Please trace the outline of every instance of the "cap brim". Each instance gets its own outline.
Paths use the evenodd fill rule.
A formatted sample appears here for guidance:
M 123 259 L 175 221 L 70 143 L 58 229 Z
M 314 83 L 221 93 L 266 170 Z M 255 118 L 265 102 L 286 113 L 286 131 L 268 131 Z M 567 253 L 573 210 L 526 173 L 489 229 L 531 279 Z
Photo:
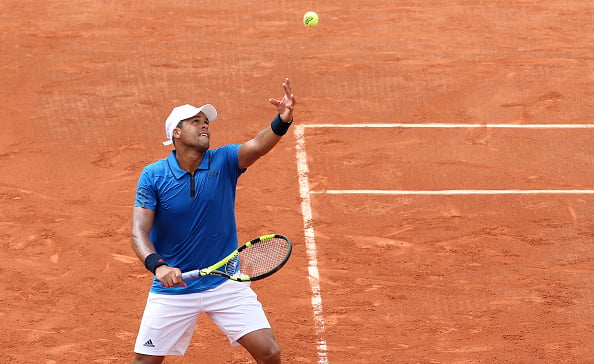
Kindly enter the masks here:
M 199 109 L 198 113 L 203 112 L 206 116 L 209 122 L 212 122 L 217 118 L 218 114 L 216 108 L 212 105 L 210 104 L 206 104 L 199 108 Z

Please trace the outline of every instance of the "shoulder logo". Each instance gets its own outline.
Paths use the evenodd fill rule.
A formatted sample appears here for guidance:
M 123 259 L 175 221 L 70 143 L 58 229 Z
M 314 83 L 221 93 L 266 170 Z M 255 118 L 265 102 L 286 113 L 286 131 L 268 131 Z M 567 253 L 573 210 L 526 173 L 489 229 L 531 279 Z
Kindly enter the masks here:
M 152 341 L 152 339 L 150 339 L 146 341 L 143 345 L 145 347 L 149 347 L 154 348 L 155 346 Z

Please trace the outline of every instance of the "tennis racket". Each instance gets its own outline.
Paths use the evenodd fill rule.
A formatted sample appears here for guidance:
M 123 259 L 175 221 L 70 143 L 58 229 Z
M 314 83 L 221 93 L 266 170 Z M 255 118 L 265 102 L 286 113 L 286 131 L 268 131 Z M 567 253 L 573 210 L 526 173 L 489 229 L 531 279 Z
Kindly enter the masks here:
M 265 278 L 278 271 L 288 260 L 292 251 L 292 245 L 289 239 L 283 235 L 275 234 L 271 234 L 256 238 L 246 243 L 215 264 L 203 269 L 198 269 L 182 273 L 182 280 L 186 281 L 209 275 L 222 276 L 232 280 L 242 282 L 253 281 Z

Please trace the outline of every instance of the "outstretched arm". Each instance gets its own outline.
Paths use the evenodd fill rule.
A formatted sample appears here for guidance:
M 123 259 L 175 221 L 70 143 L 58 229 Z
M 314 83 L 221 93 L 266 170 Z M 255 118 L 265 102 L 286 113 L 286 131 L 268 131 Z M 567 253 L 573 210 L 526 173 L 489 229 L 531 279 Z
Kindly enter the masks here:
M 242 144 L 239 150 L 239 168 L 246 168 L 253 164 L 254 162 L 267 153 L 279 142 L 293 120 L 293 111 L 296 101 L 291 89 L 289 80 L 287 77 L 283 83 L 284 94 L 281 100 L 270 98 L 269 102 L 275 106 L 278 114 L 271 124 L 257 134 L 256 137 Z

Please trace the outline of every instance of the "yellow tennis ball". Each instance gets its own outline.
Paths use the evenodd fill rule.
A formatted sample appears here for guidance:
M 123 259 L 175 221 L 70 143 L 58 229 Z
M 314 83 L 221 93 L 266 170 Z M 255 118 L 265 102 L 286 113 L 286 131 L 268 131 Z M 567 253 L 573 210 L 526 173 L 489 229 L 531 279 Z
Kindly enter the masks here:
M 314 27 L 318 24 L 319 18 L 316 12 L 310 11 L 306 13 L 305 14 L 303 18 L 303 22 L 306 26 L 310 27 Z

